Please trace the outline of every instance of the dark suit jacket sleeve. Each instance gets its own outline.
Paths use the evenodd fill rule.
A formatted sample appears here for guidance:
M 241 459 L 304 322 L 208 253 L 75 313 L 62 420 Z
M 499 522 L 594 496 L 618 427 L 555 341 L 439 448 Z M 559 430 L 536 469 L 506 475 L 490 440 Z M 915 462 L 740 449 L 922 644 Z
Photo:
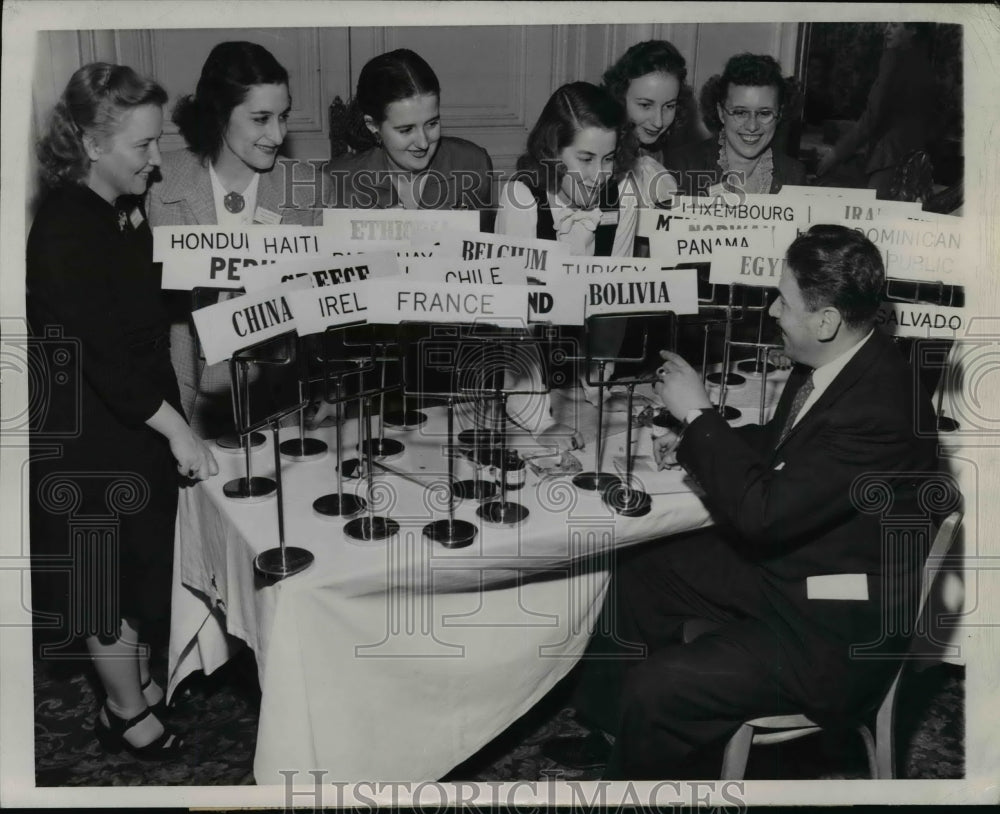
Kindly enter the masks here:
M 82 374 L 100 398 L 121 421 L 130 426 L 138 426 L 153 416 L 166 397 L 157 378 L 140 363 L 130 349 L 130 344 L 116 315 L 131 306 L 120 301 L 115 283 L 106 272 L 102 260 L 105 253 L 99 241 L 92 240 L 86 224 L 68 223 L 50 223 L 28 242 L 28 284 L 30 295 L 40 306 L 39 313 L 61 327 L 66 337 L 80 341 Z M 34 330 L 41 331 L 45 325 L 34 325 Z
M 914 436 L 904 417 L 876 403 L 859 403 L 843 399 L 834 408 L 800 419 L 818 421 L 810 431 L 807 446 L 799 445 L 784 458 L 780 452 L 776 459 L 785 463 L 780 469 L 770 466 L 770 456 L 756 449 L 714 412 L 701 416 L 688 427 L 676 452 L 678 460 L 706 491 L 711 507 L 738 532 L 739 542 L 748 558 L 766 558 L 806 543 L 827 528 L 857 513 L 851 501 L 851 485 L 858 476 L 893 469 L 910 456 Z

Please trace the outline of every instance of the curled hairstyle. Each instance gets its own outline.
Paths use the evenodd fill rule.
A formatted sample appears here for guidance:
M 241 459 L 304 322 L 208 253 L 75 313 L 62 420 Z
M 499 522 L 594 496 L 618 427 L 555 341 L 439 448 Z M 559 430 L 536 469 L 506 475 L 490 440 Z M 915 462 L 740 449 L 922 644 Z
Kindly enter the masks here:
M 690 86 L 686 83 L 687 71 L 685 59 L 673 44 L 664 40 L 649 40 L 632 45 L 603 75 L 603 85 L 622 106 L 626 106 L 626 96 L 630 83 L 634 80 L 652 73 L 662 73 L 675 77 L 679 85 L 675 118 L 671 125 L 651 148 L 658 150 L 670 131 L 684 128 L 692 94 Z M 628 124 L 626 138 L 634 139 L 634 127 Z
M 883 299 L 885 280 L 883 261 L 880 253 L 874 244 L 860 232 L 846 226 L 817 224 L 796 238 L 787 251 L 788 266 L 795 278 L 807 307 L 811 311 L 828 306 L 836 307 L 849 329 L 870 329 L 874 323 L 877 311 Z
M 394 102 L 417 96 L 430 95 L 440 97 L 440 83 L 429 63 L 410 49 L 398 49 L 380 55 L 368 61 L 360 72 L 355 96 L 350 103 L 348 113 L 349 125 L 347 140 L 352 149 L 364 151 L 377 145 L 378 141 L 368 128 L 363 117 L 368 116 L 377 124 L 381 124 L 385 119 L 388 106 Z
M 51 187 L 86 180 L 91 163 L 84 144 L 85 135 L 101 143 L 114 136 L 126 112 L 147 104 L 161 106 L 167 102 L 167 94 L 160 85 L 139 75 L 128 66 L 99 62 L 85 65 L 74 73 L 53 110 L 46 133 L 39 142 L 37 150 L 43 180 Z
M 724 106 L 731 86 L 776 87 L 778 94 L 778 114 L 782 113 L 792 91 L 782 74 L 780 64 L 770 56 L 744 53 L 732 57 L 728 60 L 721 75 L 712 76 L 706 83 L 700 96 L 700 103 L 703 121 L 709 129 L 716 132 L 722 129 L 722 123 L 718 116 L 717 107 Z
M 205 62 L 194 94 L 181 98 L 173 110 L 172 119 L 179 129 L 191 151 L 203 159 L 215 161 L 221 152 L 223 137 L 233 110 L 245 100 L 251 88 L 258 85 L 289 85 L 288 72 L 268 50 L 257 44 L 245 41 L 221 42 L 213 48 Z
M 613 131 L 618 135 L 614 166 L 615 177 L 620 177 L 630 169 L 635 159 L 635 154 L 623 149 L 622 131 L 626 121 L 625 109 L 605 89 L 586 82 L 575 82 L 560 87 L 548 100 L 528 137 L 526 152 L 518 158 L 516 175 L 527 179 L 532 186 L 540 186 L 551 192 L 557 190 L 567 170 L 559 158 L 560 153 L 571 144 L 579 132 L 589 127 Z

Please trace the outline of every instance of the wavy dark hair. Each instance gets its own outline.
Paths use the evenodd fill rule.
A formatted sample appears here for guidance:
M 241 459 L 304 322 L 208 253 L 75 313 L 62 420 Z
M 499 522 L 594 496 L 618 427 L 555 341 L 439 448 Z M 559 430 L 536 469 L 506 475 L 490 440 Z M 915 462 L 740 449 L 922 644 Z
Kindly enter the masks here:
M 578 133 L 588 127 L 614 131 L 618 135 L 614 161 L 614 176 L 619 179 L 633 166 L 637 154 L 624 148 L 622 135 L 627 119 L 623 106 L 605 89 L 586 82 L 575 82 L 559 87 L 548 100 L 528 137 L 526 151 L 517 160 L 515 177 L 524 179 L 534 186 L 540 186 L 551 192 L 557 190 L 565 174 L 565 167 L 559 159 L 560 152 L 571 144 Z
M 215 162 L 221 151 L 224 134 L 234 108 L 243 103 L 252 87 L 259 85 L 289 85 L 288 73 L 269 51 L 259 44 L 245 41 L 232 41 L 218 44 L 213 48 L 205 62 L 194 94 L 183 97 L 175 105 L 172 117 L 191 151 L 200 157 Z
M 45 133 L 36 146 L 41 173 L 46 184 L 52 187 L 68 183 L 80 183 L 86 179 L 91 163 L 84 144 L 85 135 L 99 142 L 112 137 L 117 130 L 125 113 L 134 108 L 147 105 L 163 106 L 169 97 L 157 82 L 141 76 L 128 66 L 98 62 L 85 65 L 74 73 L 53 110 Z
M 603 75 L 603 85 L 627 111 L 626 94 L 632 80 L 654 73 L 662 73 L 675 77 L 679 84 L 679 90 L 674 121 L 653 145 L 646 148 L 655 151 L 663 151 L 670 134 L 685 127 L 694 92 L 686 82 L 687 74 L 686 60 L 671 42 L 664 40 L 649 40 L 632 45 Z M 634 132 L 634 126 L 629 122 L 626 127 L 625 138 L 635 142 L 634 150 L 638 153 L 639 144 Z
M 717 132 L 722 129 L 723 125 L 718 115 L 717 107 L 724 104 L 731 86 L 776 87 L 778 92 L 778 111 L 780 117 L 794 91 L 782 74 L 780 64 L 772 56 L 743 53 L 731 57 L 727 62 L 721 75 L 713 75 L 703 86 L 700 96 L 700 105 L 703 122 L 710 131 Z
M 827 306 L 833 306 L 840 312 L 846 325 L 852 329 L 871 328 L 884 295 L 885 275 L 881 253 L 867 237 L 854 229 L 845 226 L 817 224 L 796 238 L 787 251 L 787 263 L 800 289 L 807 308 L 811 311 Z
M 367 62 L 359 75 L 356 92 L 348 107 L 348 129 L 346 135 L 347 142 L 354 150 L 363 151 L 376 147 L 378 141 L 365 124 L 365 115 L 370 116 L 377 125 L 385 121 L 387 108 L 391 103 L 416 96 L 429 95 L 440 97 L 440 85 L 437 75 L 424 59 L 410 49 L 398 49 L 377 56 Z

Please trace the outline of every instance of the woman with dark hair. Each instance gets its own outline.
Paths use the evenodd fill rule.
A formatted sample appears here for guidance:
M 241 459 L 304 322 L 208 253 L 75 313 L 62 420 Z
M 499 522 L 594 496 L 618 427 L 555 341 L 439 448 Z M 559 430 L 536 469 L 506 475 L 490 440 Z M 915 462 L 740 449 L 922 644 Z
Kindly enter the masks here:
M 517 171 L 501 192 L 495 231 L 500 234 L 555 240 L 566 245 L 573 256 L 632 256 L 637 222 L 636 197 L 620 193 L 619 182 L 634 164 L 635 152 L 619 138 L 626 123 L 625 110 L 606 90 L 584 81 L 563 85 L 550 97 L 529 135 L 526 152 L 517 160 Z M 563 426 L 552 424 L 547 404 L 540 411 L 536 400 L 512 396 L 508 401 L 508 412 L 535 417 L 528 428 L 536 438 L 565 436 L 572 437 Z M 591 335 L 591 350 L 595 356 L 613 357 L 619 349 L 624 335 L 624 322 L 603 326 Z M 526 372 L 520 389 L 542 390 L 542 363 L 536 359 L 532 365 L 520 365 Z M 596 393 L 582 376 L 580 382 L 588 399 L 596 402 Z M 612 362 L 605 371 L 609 377 L 614 368 Z M 515 386 L 512 376 L 508 376 L 508 386 Z
M 665 170 L 667 142 L 671 134 L 684 127 L 692 96 L 690 87 L 685 82 L 687 74 L 686 61 L 673 44 L 663 40 L 650 40 L 633 45 L 603 76 L 603 85 L 626 110 L 629 122 L 622 139 L 638 154 L 630 175 L 640 205 L 649 206 L 669 198 L 676 190 L 676 180 Z
M 486 150 L 466 140 L 441 135 L 440 106 L 440 82 L 425 60 L 409 49 L 399 49 L 372 58 L 361 70 L 355 95 L 349 108 L 350 126 L 348 141 L 355 154 L 333 159 L 328 166 L 324 199 L 327 206 L 358 208 L 453 209 L 489 209 L 492 205 L 492 164 Z
M 829 177 L 837 166 L 848 161 L 863 145 L 865 149 L 861 165 L 855 172 L 863 176 L 859 183 L 876 190 L 876 196 L 881 199 L 892 198 L 891 191 L 897 172 L 911 154 L 926 147 L 931 135 L 935 113 L 935 82 L 927 51 L 934 24 L 924 23 L 887 23 L 884 32 L 884 47 L 876 80 L 871 89 L 862 116 L 822 158 L 817 168 L 819 178 Z M 833 178 L 831 183 L 852 184 L 849 171 L 840 179 Z
M 636 226 L 635 199 L 620 195 L 619 182 L 634 164 L 635 147 L 619 139 L 626 122 L 624 109 L 606 90 L 585 82 L 575 82 L 561 87 L 549 98 L 528 138 L 526 152 L 518 159 L 516 172 L 501 194 L 496 225 L 496 233 L 536 238 L 555 239 L 568 245 L 571 254 L 578 256 L 632 256 Z
M 718 131 L 718 135 L 678 151 L 670 160 L 669 168 L 676 176 L 680 193 L 687 195 L 706 195 L 717 185 L 751 194 L 776 193 L 786 184 L 800 185 L 805 183 L 805 168 L 800 162 L 774 149 L 773 143 L 789 93 L 780 65 L 771 56 L 743 53 L 729 59 L 721 76 L 713 77 L 703 95 L 703 115 L 710 129 Z
M 284 173 L 292 170 L 282 163 L 280 172 L 275 171 L 277 155 L 286 135 L 291 103 L 288 73 L 267 49 L 253 42 L 222 42 L 213 48 L 204 65 L 195 92 L 177 102 L 172 117 L 189 147 L 163 156 L 162 180 L 150 190 L 149 213 L 151 225 L 217 225 L 240 227 L 254 223 L 314 225 L 317 210 L 299 209 L 285 199 Z M 194 427 L 210 438 L 231 429 L 230 378 L 226 362 L 206 367 L 199 355 L 189 324 L 190 303 L 178 304 L 171 329 L 171 357 L 177 372 L 183 406 Z
M 56 106 L 38 154 L 49 191 L 34 220 L 27 244 L 27 309 L 36 359 L 44 371 L 54 335 L 75 349 L 53 366 L 78 370 L 80 377 L 68 387 L 55 370 L 50 381 L 32 379 L 33 444 L 42 444 L 50 433 L 58 433 L 59 455 L 37 456 L 32 461 L 31 549 L 33 572 L 33 610 L 61 622 L 62 648 L 82 637 L 107 697 L 94 726 L 98 741 L 112 752 L 123 748 L 147 760 L 176 756 L 181 742 L 155 716 L 164 694 L 149 675 L 148 630 L 169 616 L 174 528 L 179 477 L 204 479 L 219 471 L 212 453 L 184 421 L 168 353 L 167 316 L 162 303 L 159 274 L 152 261 L 152 236 L 141 205 L 149 177 L 158 165 L 164 89 L 125 66 L 94 62 L 75 72 Z M 115 530 L 89 528 L 82 538 L 69 517 L 105 518 Z M 77 427 L 76 434 L 58 430 Z

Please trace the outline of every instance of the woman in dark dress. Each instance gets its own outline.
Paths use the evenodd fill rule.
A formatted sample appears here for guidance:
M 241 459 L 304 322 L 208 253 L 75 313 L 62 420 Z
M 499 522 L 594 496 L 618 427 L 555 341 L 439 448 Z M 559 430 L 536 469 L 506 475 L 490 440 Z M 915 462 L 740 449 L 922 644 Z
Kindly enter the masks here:
M 33 436 L 31 542 L 34 610 L 59 629 L 62 640 L 51 649 L 67 651 L 82 637 L 107 696 L 94 727 L 99 741 L 112 752 L 123 748 L 148 760 L 175 756 L 181 743 L 150 710 L 161 705 L 164 693 L 149 677 L 148 649 L 139 632 L 166 619 L 169 613 L 173 542 L 179 478 L 204 479 L 219 471 L 211 451 L 189 428 L 180 410 L 177 383 L 170 363 L 167 316 L 163 308 L 158 268 L 152 264 L 152 236 L 140 203 L 150 175 L 161 162 L 158 147 L 166 92 L 127 67 L 95 62 L 76 71 L 54 110 L 49 128 L 38 148 L 41 167 L 50 191 L 35 217 L 27 245 L 27 307 L 37 368 L 53 372 L 32 380 Z

